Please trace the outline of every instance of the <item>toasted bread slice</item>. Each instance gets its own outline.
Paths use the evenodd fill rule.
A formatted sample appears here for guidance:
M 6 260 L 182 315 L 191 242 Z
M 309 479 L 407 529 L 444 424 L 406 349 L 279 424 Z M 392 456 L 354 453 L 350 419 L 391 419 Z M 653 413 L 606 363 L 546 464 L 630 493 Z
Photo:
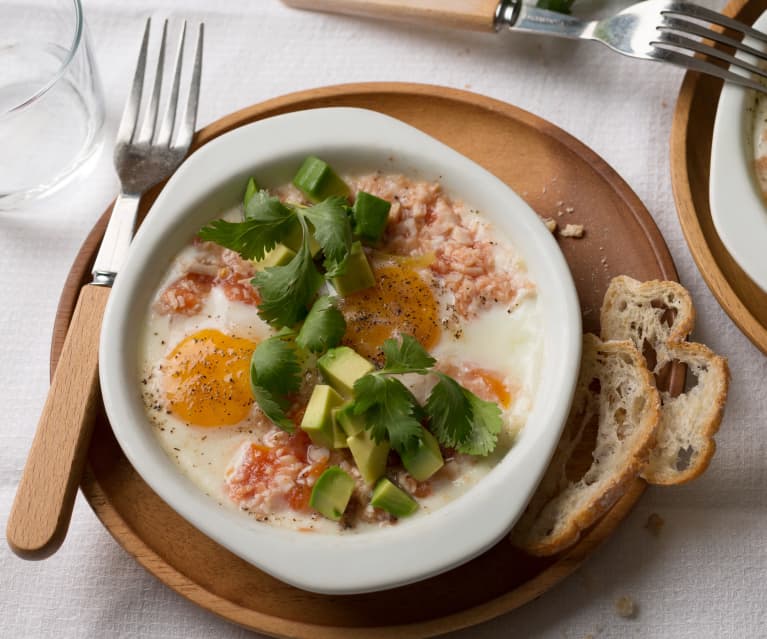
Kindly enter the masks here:
M 530 554 L 541 556 L 552 555 L 574 544 L 582 532 L 609 510 L 645 465 L 652 445 L 660 414 L 660 400 L 642 356 L 629 341 L 604 343 L 594 335 L 586 334 L 584 338 L 581 368 L 572 409 L 558 448 L 535 495 L 511 533 L 511 542 Z M 568 461 L 588 426 L 595 422 L 598 430 L 590 468 L 578 481 L 570 481 L 566 474 Z
M 674 282 L 651 281 L 642 283 L 625 276 L 613 278 L 605 296 L 601 312 L 601 335 L 604 340 L 631 340 L 638 349 L 652 354 L 652 370 L 660 387 L 664 391 L 661 377 L 672 362 L 680 362 L 688 366 L 688 376 L 698 381 L 693 387 L 674 398 L 667 392 L 661 392 L 662 408 L 656 446 L 651 453 L 648 464 L 640 475 L 652 484 L 669 485 L 690 481 L 705 471 L 715 451 L 714 435 L 720 426 L 729 383 L 729 373 L 726 360 L 699 344 L 689 344 L 684 341 L 693 329 L 695 314 L 689 294 L 682 286 Z

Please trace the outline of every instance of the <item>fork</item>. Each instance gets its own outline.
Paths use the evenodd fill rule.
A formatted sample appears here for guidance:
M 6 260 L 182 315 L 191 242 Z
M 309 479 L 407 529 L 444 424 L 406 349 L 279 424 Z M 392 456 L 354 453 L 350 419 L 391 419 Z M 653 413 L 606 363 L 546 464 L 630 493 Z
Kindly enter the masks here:
M 595 40 L 622 54 L 636 58 L 666 62 L 720 78 L 726 81 L 763 92 L 767 89 L 762 83 L 741 73 L 767 78 L 767 71 L 699 39 L 709 40 L 767 61 L 767 53 L 703 24 L 708 23 L 731 30 L 741 37 L 747 36 L 761 43 L 767 43 L 767 35 L 717 12 L 689 3 L 670 0 L 646 0 L 630 6 L 615 15 L 599 21 L 584 21 L 571 16 L 530 6 L 519 0 L 407 0 L 282 0 L 288 5 L 300 8 L 386 18 L 476 30 L 498 31 L 506 27 L 513 31 L 545 34 L 562 38 Z M 732 65 L 730 70 L 710 60 L 702 58 L 700 54 Z
M 151 23 L 147 20 L 132 86 L 118 131 L 114 157 L 115 167 L 121 182 L 121 190 L 115 201 L 107 228 L 92 271 L 93 281 L 81 290 L 8 520 L 7 541 L 15 553 L 26 559 L 42 559 L 56 551 L 66 535 L 77 489 L 83 470 L 98 403 L 98 355 L 101 324 L 111 286 L 127 255 L 134 232 L 141 195 L 148 189 L 171 175 L 187 154 L 194 134 L 200 86 L 204 27 L 201 22 L 198 29 L 191 78 L 183 116 L 176 127 L 186 28 L 186 21 L 181 29 L 170 91 L 161 124 L 157 129 L 157 119 L 162 88 L 168 21 L 164 22 L 151 95 L 140 126 L 139 121 Z

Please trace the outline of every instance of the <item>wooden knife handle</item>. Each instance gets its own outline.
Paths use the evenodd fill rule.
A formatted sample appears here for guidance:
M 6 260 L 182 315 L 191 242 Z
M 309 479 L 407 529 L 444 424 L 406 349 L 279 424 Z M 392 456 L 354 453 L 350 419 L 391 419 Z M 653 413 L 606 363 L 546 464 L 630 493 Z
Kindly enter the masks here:
M 86 284 L 81 291 L 21 479 L 7 525 L 7 540 L 13 551 L 24 559 L 43 559 L 54 553 L 62 543 L 67 531 L 77 490 L 82 474 L 98 401 L 98 355 L 101 324 L 110 288 Z
M 285 4 L 298 8 L 395 20 L 423 24 L 482 31 L 494 31 L 494 19 L 499 0 L 282 0 Z

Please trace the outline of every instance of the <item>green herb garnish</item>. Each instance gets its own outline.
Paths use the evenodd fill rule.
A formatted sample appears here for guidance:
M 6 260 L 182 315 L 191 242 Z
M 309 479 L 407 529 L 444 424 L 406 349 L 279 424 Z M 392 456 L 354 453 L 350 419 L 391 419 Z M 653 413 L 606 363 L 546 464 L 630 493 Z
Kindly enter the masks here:
M 343 315 L 329 296 L 322 296 L 316 300 L 305 320 L 296 338 L 297 345 L 304 350 L 315 353 L 320 353 L 339 345 L 346 329 L 346 323 Z
M 250 371 L 252 392 L 256 402 L 269 419 L 285 431 L 293 432 L 294 426 L 285 413 L 292 395 L 298 391 L 301 385 L 302 363 L 306 358 L 306 352 L 318 353 L 334 347 L 340 343 L 346 328 L 345 320 L 331 298 L 324 296 L 317 299 L 298 333 L 290 329 L 284 328 L 276 334 L 260 343 L 253 352 Z
M 344 197 L 332 197 L 310 207 L 284 203 L 264 190 L 252 193 L 245 207 L 245 218 L 242 222 L 214 221 L 199 232 L 200 239 L 213 242 L 237 252 L 244 258 L 260 260 L 299 225 L 301 233 L 301 244 L 294 257 L 286 265 L 270 267 L 259 273 L 252 280 L 260 295 L 259 314 L 264 320 L 278 327 L 291 327 L 306 316 L 308 307 L 325 278 L 335 277 L 343 272 L 351 248 L 352 234 Z M 323 276 L 314 264 L 309 247 L 309 222 L 314 230 L 314 237 L 322 249 L 325 257 L 324 266 L 327 272 Z
M 382 348 L 385 358 L 385 367 L 361 377 L 355 384 L 354 414 L 365 415 L 366 426 L 377 443 L 387 438 L 400 454 L 416 446 L 421 436 L 421 421 L 428 417 L 431 430 L 441 445 L 474 455 L 486 455 L 494 449 L 502 426 L 501 412 L 496 404 L 482 400 L 450 377 L 433 369 L 435 361 L 412 336 L 403 335 L 400 342 L 390 339 L 385 341 Z M 404 384 L 391 376 L 408 373 L 437 375 L 439 379 L 427 401 L 425 407 L 421 406 Z
M 251 358 L 250 371 L 251 390 L 258 405 L 268 418 L 281 428 L 289 432 L 293 432 L 294 426 L 291 420 L 284 414 L 289 401 L 289 395 L 298 391 L 301 381 L 301 367 L 293 340 L 296 334 L 288 329 L 284 329 L 261 343 L 255 349 Z

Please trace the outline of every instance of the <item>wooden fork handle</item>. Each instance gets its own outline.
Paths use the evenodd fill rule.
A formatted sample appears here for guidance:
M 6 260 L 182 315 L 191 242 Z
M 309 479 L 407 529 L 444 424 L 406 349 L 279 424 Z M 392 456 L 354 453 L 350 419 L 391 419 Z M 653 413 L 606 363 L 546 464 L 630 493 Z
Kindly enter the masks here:
M 494 31 L 495 12 L 500 0 L 283 0 L 285 4 L 298 8 L 395 20 L 431 25 L 482 31 Z
M 13 551 L 24 559 L 43 559 L 54 553 L 62 543 L 67 531 L 77 490 L 82 474 L 98 401 L 98 355 L 101 324 L 110 288 L 86 284 L 81 291 L 21 479 L 7 525 L 7 540 Z

